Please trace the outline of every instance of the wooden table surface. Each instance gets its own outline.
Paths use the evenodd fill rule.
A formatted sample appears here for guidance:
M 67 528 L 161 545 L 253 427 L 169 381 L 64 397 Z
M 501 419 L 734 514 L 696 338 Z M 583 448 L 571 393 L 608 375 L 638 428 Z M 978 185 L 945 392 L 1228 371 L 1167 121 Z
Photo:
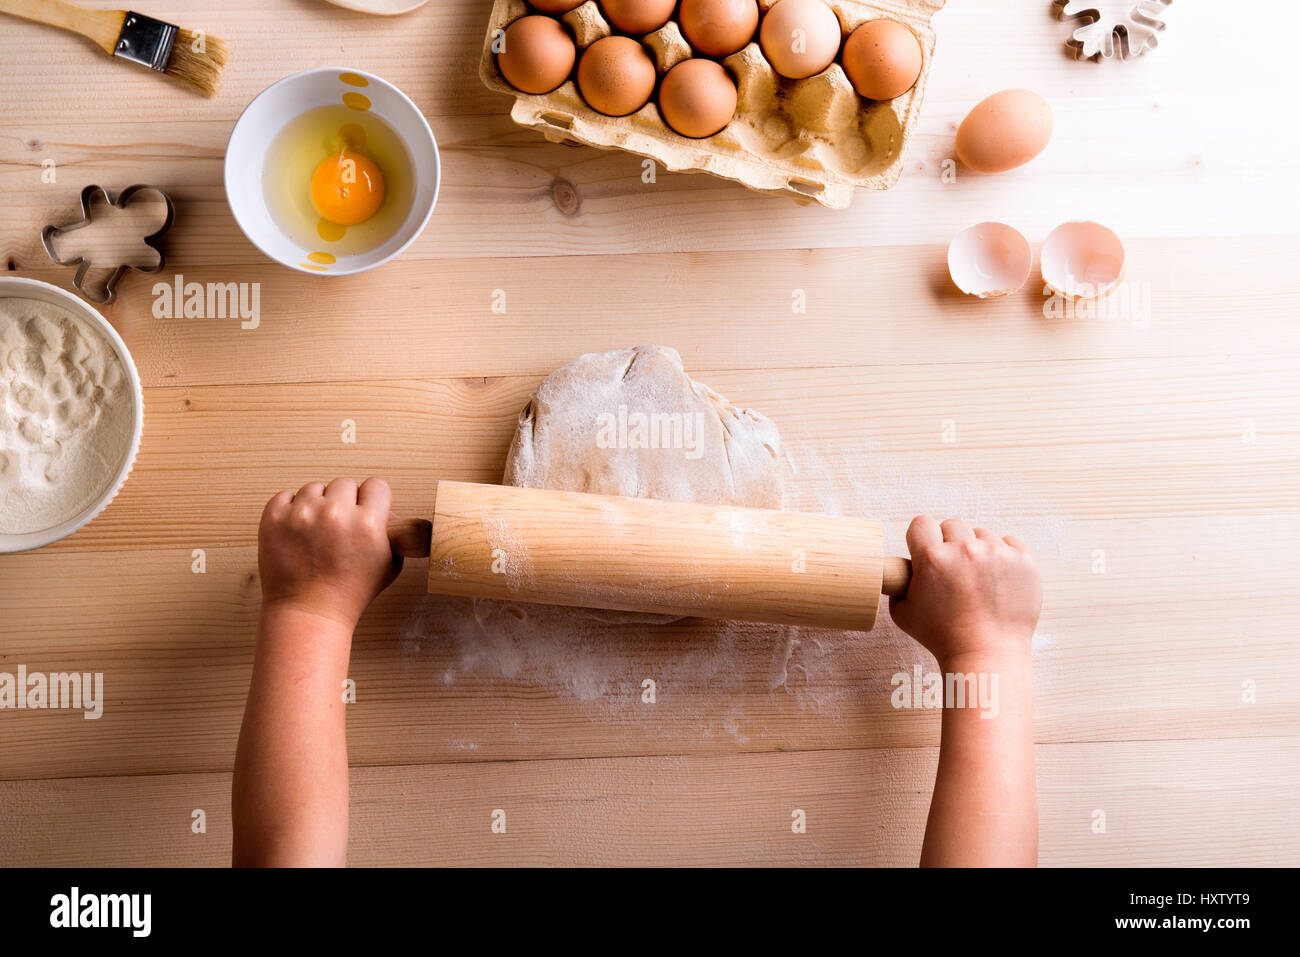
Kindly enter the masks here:
M 791 506 L 879 517 L 895 550 L 912 513 L 958 514 L 1028 540 L 1044 566 L 1047 600 L 1035 645 L 1037 751 L 1043 864 L 1299 864 L 1300 642 L 1295 553 L 1300 531 L 1300 139 L 1294 121 L 1294 10 L 1273 10 L 1267 23 L 1177 2 L 1160 49 L 1139 62 L 1097 64 L 1070 60 L 1047 0 L 954 0 L 937 16 L 938 56 L 902 182 L 839 211 L 799 206 L 708 177 L 665 174 L 644 185 L 636 157 L 550 144 L 508 121 L 508 99 L 484 90 L 476 73 L 488 3 L 440 0 L 397 20 L 366 17 L 312 0 L 174 0 L 151 12 L 228 39 L 235 55 L 211 102 L 99 56 L 78 39 L 7 19 L 0 34 L 0 262 L 10 273 L 70 285 L 39 247 L 39 226 L 68 217 L 82 185 L 148 182 L 168 189 L 178 206 L 166 277 L 261 284 L 261 322 L 153 317 L 152 277 L 131 275 L 108 314 L 133 353 L 146 389 L 146 433 L 133 476 L 110 508 L 69 541 L 0 561 L 0 670 L 104 672 L 107 703 L 97 722 L 73 712 L 0 711 L 0 864 L 225 864 L 230 857 L 229 780 L 255 636 L 257 515 L 273 491 L 339 475 L 387 475 L 403 515 L 428 513 L 435 479 L 497 481 L 520 405 L 542 376 L 575 355 L 650 341 L 676 347 L 699 379 L 776 419 L 785 439 Z M 352 864 L 915 864 L 937 757 L 939 714 L 890 707 L 890 676 L 933 661 L 884 619 L 871 635 L 696 622 L 662 628 L 594 626 L 555 616 L 477 620 L 465 604 L 423 596 L 424 569 L 415 562 L 359 626 L 351 666 Z M 369 274 L 328 281 L 271 263 L 240 234 L 223 197 L 223 146 L 244 104 L 279 76 L 323 64 L 363 67 L 397 83 L 426 113 L 444 156 L 442 199 L 425 233 L 399 260 Z M 1047 318 L 1039 282 L 998 303 L 962 298 L 946 281 L 945 246 L 956 229 L 985 218 L 1011 222 L 1037 245 L 1054 224 L 1083 217 L 1110 224 L 1127 242 L 1132 316 Z M 986 94 L 1013 85 L 1040 90 L 1056 110 L 1056 138 L 1032 165 L 1003 176 L 941 176 L 960 117 Z M 658 684 L 658 704 L 640 703 L 644 677 Z M 807 813 L 807 834 L 791 833 L 793 810 Z M 507 812 L 506 834 L 491 832 L 493 810 Z

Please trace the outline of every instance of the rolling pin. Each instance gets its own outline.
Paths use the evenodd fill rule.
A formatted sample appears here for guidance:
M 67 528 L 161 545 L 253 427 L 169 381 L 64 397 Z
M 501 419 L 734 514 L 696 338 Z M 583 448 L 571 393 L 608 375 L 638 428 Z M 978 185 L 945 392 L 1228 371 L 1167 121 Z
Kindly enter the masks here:
M 905 595 L 911 572 L 907 559 L 884 557 L 882 526 L 868 519 L 726 506 L 715 506 L 548 490 L 442 481 L 437 486 L 433 520 L 403 520 L 387 526 L 395 555 L 429 558 L 429 593 L 636 612 L 732 619 L 855 630 L 873 627 L 881 595 Z

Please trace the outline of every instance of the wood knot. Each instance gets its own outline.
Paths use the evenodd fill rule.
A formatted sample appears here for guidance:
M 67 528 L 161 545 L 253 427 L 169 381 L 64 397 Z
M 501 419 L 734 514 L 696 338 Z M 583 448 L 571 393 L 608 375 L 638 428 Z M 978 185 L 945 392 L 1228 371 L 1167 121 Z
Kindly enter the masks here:
M 552 198 L 558 210 L 566 217 L 574 217 L 580 212 L 581 204 L 581 198 L 573 184 L 563 178 L 557 178 L 554 182 L 552 188 Z

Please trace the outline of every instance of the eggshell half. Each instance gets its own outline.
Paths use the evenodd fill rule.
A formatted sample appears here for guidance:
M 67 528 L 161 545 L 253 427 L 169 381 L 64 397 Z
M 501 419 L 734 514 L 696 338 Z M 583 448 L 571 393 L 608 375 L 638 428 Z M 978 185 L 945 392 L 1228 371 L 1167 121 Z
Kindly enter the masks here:
M 1122 242 L 1113 231 L 1098 223 L 1084 221 L 1063 223 L 1046 236 L 1041 253 L 1041 273 L 1045 284 L 1058 294 L 1074 300 L 1099 298 L 1108 294 L 1123 281 L 1126 256 Z
M 975 106 L 963 121 L 956 134 L 956 152 L 962 163 L 972 170 L 987 173 L 1003 172 L 1023 165 L 1041 153 L 1051 139 L 1053 128 L 1053 115 L 1050 105 L 1038 94 L 1022 89 L 1009 89 L 991 95 Z
M 1020 232 L 1007 224 L 996 222 L 983 222 L 964 229 L 953 238 L 948 249 L 948 265 L 952 281 L 962 292 L 982 298 L 995 298 L 1007 295 L 1020 289 L 1029 276 L 1032 265 L 1032 253 L 1029 243 Z

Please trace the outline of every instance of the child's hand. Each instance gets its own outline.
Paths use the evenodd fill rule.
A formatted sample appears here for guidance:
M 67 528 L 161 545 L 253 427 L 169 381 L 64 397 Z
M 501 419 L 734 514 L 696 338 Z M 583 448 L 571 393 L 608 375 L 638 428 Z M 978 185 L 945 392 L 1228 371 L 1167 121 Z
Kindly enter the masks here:
M 285 490 L 272 498 L 264 510 L 259 531 L 259 568 L 262 581 L 263 608 L 293 608 L 337 621 L 352 630 L 368 605 L 400 572 L 402 559 L 393 555 L 386 533 L 392 498 L 389 485 L 381 478 L 369 478 L 359 489 L 353 480 L 339 478 L 327 486 L 317 482 L 304 486 L 296 495 Z
M 940 525 L 930 516 L 917 516 L 906 531 L 912 564 L 912 578 L 904 598 L 891 598 L 890 614 L 896 624 L 934 654 L 940 664 L 971 653 L 1027 652 L 1042 606 L 1042 585 L 1036 561 L 1023 544 L 1010 536 L 1001 539 L 985 528 L 972 529 L 960 519 L 949 519 Z

